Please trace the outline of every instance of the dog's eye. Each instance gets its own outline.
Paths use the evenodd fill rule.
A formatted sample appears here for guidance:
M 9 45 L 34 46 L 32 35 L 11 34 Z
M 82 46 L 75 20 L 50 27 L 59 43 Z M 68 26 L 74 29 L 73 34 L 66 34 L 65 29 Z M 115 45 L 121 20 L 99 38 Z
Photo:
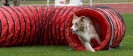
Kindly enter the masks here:
M 74 24 L 77 25 L 77 23 Z
M 73 23 L 72 24 L 73 26 Z

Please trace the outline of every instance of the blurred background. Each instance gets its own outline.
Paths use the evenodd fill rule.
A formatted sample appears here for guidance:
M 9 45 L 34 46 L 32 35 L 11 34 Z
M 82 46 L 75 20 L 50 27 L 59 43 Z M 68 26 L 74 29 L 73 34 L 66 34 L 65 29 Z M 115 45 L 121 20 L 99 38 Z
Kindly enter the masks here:
M 133 3 L 133 0 L 93 0 L 93 3 L 100 3 L 98 4 L 107 3 Z M 47 0 L 21 0 L 21 4 L 46 4 L 47 2 Z M 82 0 L 83 4 L 89 4 L 89 0 Z M 50 0 L 50 4 L 54 4 L 54 1 L 56 0 Z M 68 4 L 70 0 L 66 0 L 67 2 Z M 13 3 L 11 1 L 13 0 L 10 0 L 11 5 Z
M 94 6 L 95 5 L 99 5 L 108 6 L 114 9 L 120 13 L 123 14 L 132 14 L 133 12 L 133 0 L 92 0 L 92 5 Z M 21 0 L 21 4 L 19 5 L 23 6 L 27 5 L 25 6 L 29 5 L 40 6 L 46 6 L 47 4 L 47 0 Z M 84 5 L 89 6 L 90 4 L 90 0 L 82 0 L 83 4 Z M 49 0 L 49 5 L 53 6 L 55 4 L 55 0 Z M 13 3 L 12 0 L 9 1 L 11 2 L 9 2 L 12 7 Z M 66 0 L 66 4 L 68 4 L 70 0 Z

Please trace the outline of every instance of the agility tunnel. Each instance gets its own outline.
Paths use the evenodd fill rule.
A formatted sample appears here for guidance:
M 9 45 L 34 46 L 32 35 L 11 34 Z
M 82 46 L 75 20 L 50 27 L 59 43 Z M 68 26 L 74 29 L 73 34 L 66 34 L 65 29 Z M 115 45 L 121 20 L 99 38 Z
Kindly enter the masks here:
M 74 50 L 83 51 L 87 49 L 81 44 L 81 43 L 77 35 L 72 34 L 70 30 L 70 28 L 72 25 L 73 14 L 75 14 L 78 16 L 85 16 L 90 17 L 93 22 L 94 25 L 96 30 L 100 37 L 101 43 L 102 41 L 101 45 L 98 45 L 94 38 L 91 40 L 93 48 L 96 50 L 103 50 L 118 47 L 121 42 L 123 38 L 125 31 L 125 27 L 124 22 L 120 14 L 113 9 L 105 6 L 95 6 L 91 7 L 87 6 L 79 6 L 75 7 L 69 6 L 59 7 L 61 6 L 56 7 L 52 6 L 47 7 L 37 6 L 21 6 L 19 7 L 0 7 L 0 46 L 3 47 L 17 46 L 34 45 L 70 45 Z

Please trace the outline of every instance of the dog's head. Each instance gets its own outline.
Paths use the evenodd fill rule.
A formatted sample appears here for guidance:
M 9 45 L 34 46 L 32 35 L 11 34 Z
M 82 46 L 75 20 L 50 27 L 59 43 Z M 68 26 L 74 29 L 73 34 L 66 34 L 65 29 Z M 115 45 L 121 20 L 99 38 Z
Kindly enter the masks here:
M 74 13 L 72 23 L 72 27 L 69 29 L 73 32 L 71 33 L 77 33 L 79 31 L 85 31 L 83 30 L 88 27 L 86 26 L 91 24 L 91 23 L 88 18 L 88 17 L 83 16 L 79 17 L 77 17 Z M 88 25 L 88 23 L 89 23 L 89 24 Z

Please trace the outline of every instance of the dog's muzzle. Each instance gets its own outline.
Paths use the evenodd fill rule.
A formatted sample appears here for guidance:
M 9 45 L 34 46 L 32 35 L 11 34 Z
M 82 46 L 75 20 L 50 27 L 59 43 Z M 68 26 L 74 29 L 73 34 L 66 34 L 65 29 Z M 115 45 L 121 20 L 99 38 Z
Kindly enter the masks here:
M 72 34 L 76 34 L 77 30 L 75 32 L 71 27 L 70 30 L 72 33 Z

